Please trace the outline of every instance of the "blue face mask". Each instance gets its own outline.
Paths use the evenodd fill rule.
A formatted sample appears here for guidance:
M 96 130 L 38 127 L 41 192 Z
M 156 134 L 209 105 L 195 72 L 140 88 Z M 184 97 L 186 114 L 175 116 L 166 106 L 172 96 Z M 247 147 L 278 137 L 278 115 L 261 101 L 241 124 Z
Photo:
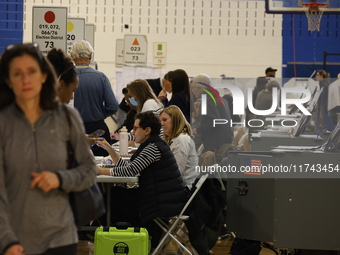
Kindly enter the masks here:
M 132 97 L 129 99 L 130 102 L 133 106 L 137 106 L 138 104 L 138 102 L 134 99 L 136 98 Z

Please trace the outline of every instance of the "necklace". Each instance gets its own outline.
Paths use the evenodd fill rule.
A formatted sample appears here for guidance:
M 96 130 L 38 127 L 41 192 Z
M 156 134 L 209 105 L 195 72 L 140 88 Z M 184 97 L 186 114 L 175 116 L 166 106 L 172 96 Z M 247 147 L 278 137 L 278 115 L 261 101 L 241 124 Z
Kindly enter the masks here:
M 83 63 L 77 63 L 76 66 L 89 66 L 89 64 Z

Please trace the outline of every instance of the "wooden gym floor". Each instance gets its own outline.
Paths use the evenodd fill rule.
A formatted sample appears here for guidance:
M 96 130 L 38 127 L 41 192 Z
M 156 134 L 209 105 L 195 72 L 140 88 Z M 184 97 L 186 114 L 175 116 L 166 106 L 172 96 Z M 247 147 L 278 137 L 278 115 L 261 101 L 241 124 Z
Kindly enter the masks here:
M 229 237 L 216 242 L 215 246 L 212 250 L 212 255 L 225 255 L 229 254 L 230 248 L 233 241 L 233 237 Z M 93 248 L 93 244 L 88 242 L 89 241 L 81 241 L 79 242 L 78 251 L 79 251 L 78 255 L 93 255 L 93 251 L 91 251 Z M 162 255 L 178 255 L 177 251 L 177 247 L 173 247 L 176 245 L 171 245 L 171 243 L 163 250 Z M 260 254 L 261 255 L 275 255 L 275 252 L 265 248 L 263 248 Z

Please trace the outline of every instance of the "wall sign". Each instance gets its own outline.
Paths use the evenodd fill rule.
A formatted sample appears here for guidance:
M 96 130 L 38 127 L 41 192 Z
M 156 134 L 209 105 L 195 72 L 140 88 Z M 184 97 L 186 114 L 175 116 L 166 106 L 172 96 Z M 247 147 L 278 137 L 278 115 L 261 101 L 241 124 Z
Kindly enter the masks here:
M 67 14 L 68 12 L 66 7 L 38 7 L 34 6 L 32 12 L 33 16 L 32 29 L 32 42 L 38 43 L 41 53 L 45 55 L 53 48 L 58 48 L 63 49 L 66 53 L 67 33 Z
M 83 18 L 68 18 L 67 31 L 67 53 L 69 54 L 74 43 L 78 42 L 76 41 L 84 40 L 85 38 L 85 19 Z
M 147 66 L 147 37 L 144 35 L 125 35 L 124 38 L 124 65 L 141 66 Z

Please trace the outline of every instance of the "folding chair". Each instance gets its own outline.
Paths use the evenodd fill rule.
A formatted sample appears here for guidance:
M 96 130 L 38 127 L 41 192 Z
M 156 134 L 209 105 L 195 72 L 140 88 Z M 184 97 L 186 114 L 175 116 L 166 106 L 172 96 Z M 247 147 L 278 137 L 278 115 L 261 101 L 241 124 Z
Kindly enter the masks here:
M 166 233 L 160 241 L 158 245 L 152 253 L 152 255 L 156 255 L 159 254 L 163 246 L 169 238 L 171 238 L 185 250 L 188 254 L 192 255 L 193 253 L 188 250 L 178 239 L 175 234 L 174 231 L 178 226 L 181 221 L 181 220 L 185 220 L 189 218 L 189 216 L 183 215 L 186 210 L 200 189 L 207 178 L 209 174 L 204 174 L 206 175 L 201 176 L 199 180 L 195 185 L 196 189 L 190 197 L 180 213 L 180 214 L 177 215 L 173 217 L 170 218 L 175 220 L 174 221 L 173 223 L 169 225 L 165 223 L 163 219 L 159 218 L 154 219 L 155 223 Z

